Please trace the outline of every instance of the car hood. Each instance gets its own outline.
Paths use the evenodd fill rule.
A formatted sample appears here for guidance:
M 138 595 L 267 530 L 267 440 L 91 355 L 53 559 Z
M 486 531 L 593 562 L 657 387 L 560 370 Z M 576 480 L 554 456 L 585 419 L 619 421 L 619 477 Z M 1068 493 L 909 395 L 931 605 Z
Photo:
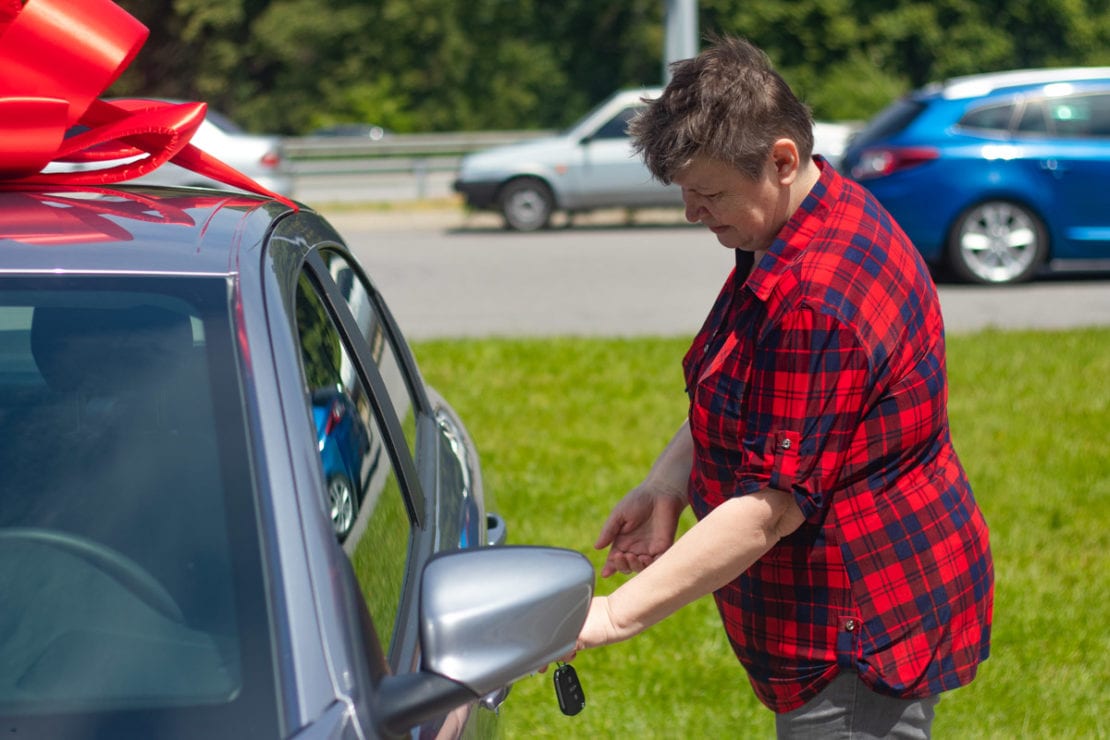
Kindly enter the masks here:
M 463 177 L 491 175 L 495 175 L 508 171 L 519 172 L 530 167 L 545 167 L 564 160 L 576 145 L 573 140 L 565 136 L 550 136 L 523 142 L 501 146 L 469 154 L 462 159 L 460 170 Z

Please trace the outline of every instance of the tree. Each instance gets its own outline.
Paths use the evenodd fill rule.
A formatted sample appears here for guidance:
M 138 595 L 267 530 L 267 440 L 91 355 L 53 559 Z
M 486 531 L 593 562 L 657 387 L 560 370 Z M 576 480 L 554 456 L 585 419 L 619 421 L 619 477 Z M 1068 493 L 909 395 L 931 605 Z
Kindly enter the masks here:
M 663 41 L 662 0 L 384 0 L 117 0 L 151 30 L 150 40 L 110 93 L 204 100 L 252 129 L 297 135 L 324 124 L 348 121 L 375 123 L 400 132 L 564 127 L 617 88 L 660 84 Z M 928 82 L 956 75 L 1018 67 L 1110 64 L 1110 10 L 1104 0 L 1013 0 L 1006 4 L 967 0 L 699 0 L 700 29 L 745 35 L 767 51 L 782 74 L 821 119 L 865 119 L 898 95 Z

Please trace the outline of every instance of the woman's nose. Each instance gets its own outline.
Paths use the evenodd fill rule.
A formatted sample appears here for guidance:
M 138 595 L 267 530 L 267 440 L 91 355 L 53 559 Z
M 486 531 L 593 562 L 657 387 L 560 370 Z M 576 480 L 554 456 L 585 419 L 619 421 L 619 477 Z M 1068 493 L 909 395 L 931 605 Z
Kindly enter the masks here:
M 685 210 L 684 214 L 687 221 L 691 223 L 698 223 L 701 219 L 702 208 L 698 200 L 697 196 L 691 194 L 683 193 L 683 198 Z

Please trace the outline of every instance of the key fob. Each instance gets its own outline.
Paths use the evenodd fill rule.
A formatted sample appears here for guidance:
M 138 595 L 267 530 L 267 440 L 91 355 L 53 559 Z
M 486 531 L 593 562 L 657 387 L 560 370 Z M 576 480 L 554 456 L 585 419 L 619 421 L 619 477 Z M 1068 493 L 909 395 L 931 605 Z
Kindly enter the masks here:
M 560 663 L 553 674 L 554 686 L 560 709 L 564 715 L 571 716 L 578 714 L 585 706 L 585 699 L 583 690 L 575 670 L 570 664 Z

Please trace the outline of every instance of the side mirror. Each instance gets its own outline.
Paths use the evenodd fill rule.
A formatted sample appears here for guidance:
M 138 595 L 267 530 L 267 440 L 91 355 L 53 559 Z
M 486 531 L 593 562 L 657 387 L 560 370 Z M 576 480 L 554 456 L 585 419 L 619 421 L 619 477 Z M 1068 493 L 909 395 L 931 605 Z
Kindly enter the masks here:
M 587 615 L 594 588 L 594 569 L 588 560 L 578 552 L 548 547 L 506 546 L 454 552 L 434 557 L 424 569 L 421 587 L 420 632 L 423 665 L 420 672 L 387 678 L 381 684 L 376 703 L 378 721 L 390 732 L 399 733 L 505 686 L 571 652 Z

